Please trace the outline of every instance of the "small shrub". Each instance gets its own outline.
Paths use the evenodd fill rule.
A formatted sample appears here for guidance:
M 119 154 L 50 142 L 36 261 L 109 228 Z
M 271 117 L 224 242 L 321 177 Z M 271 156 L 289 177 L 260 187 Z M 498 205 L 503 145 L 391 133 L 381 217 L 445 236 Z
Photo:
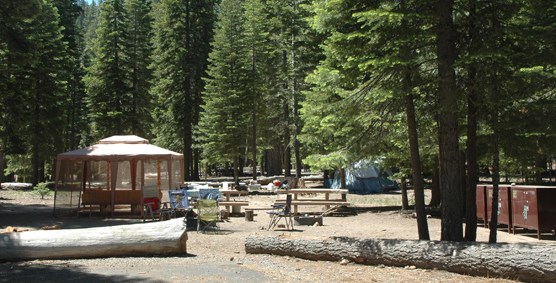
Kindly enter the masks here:
M 51 191 L 48 187 L 46 183 L 38 183 L 33 189 L 33 191 L 37 194 L 41 196 L 41 199 L 44 199 L 44 197 L 50 195 Z

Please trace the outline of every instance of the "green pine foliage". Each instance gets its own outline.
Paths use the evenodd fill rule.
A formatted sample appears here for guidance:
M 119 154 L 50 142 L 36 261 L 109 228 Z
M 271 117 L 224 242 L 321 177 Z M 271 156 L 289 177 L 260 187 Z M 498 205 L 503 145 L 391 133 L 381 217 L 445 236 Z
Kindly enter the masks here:
M 68 76 L 66 92 L 67 104 L 65 114 L 64 132 L 63 134 L 64 142 L 63 147 L 56 152 L 77 149 L 83 140 L 88 128 L 85 105 L 85 87 L 83 81 L 83 77 L 85 74 L 85 70 L 81 60 L 85 44 L 83 36 L 83 26 L 76 24 L 83 12 L 82 6 L 79 5 L 76 0 L 69 1 L 63 0 L 52 1 L 60 13 L 60 24 L 62 27 L 63 41 L 67 43 L 68 58 L 67 63 Z
M 206 80 L 206 86 L 203 98 L 204 102 L 197 132 L 197 143 L 202 148 L 204 161 L 208 164 L 232 162 L 237 166 L 237 162 L 240 156 L 240 149 L 245 146 L 248 130 L 249 112 L 245 112 L 250 107 L 250 99 L 248 91 L 249 83 L 248 76 L 251 69 L 251 61 L 246 52 L 248 46 L 244 36 L 245 19 L 243 1 L 235 0 L 225 0 L 221 3 L 212 46 L 212 51 L 209 56 L 208 76 Z
M 67 45 L 63 40 L 62 29 L 58 12 L 51 1 L 33 1 L 13 2 L 9 1 L 2 7 L 8 9 L 14 9 L 1 14 L 10 16 L 3 19 L 2 43 L 0 43 L 0 61 L 3 77 L 0 83 L 2 90 L 2 108 L 3 112 L 0 127 L 4 136 L 0 145 L 3 154 L 20 154 L 21 158 L 13 158 L 20 164 L 12 164 L 12 167 L 24 168 L 33 183 L 43 180 L 45 175 L 45 163 L 51 163 L 56 155 L 62 148 L 64 117 L 66 103 L 65 94 L 69 75 L 67 62 L 69 57 L 67 50 Z
M 554 159 L 555 145 L 553 130 L 556 126 L 551 114 L 555 112 L 556 62 L 554 38 L 556 7 L 553 1 L 501 1 L 471 0 L 456 1 L 452 17 L 457 31 L 453 40 L 457 55 L 454 66 L 456 97 L 445 110 L 439 107 L 438 66 L 436 49 L 438 18 L 435 1 L 277 0 L 210 0 L 115 0 L 101 1 L 69 0 L 4 0 L 0 10 L 0 166 L 35 182 L 52 173 L 55 153 L 92 144 L 100 138 L 114 134 L 136 134 L 149 138 L 159 145 L 184 153 L 187 180 L 198 179 L 201 159 L 208 165 L 243 167 L 261 165 L 263 171 L 280 174 L 294 165 L 298 169 L 305 165 L 314 170 L 342 167 L 355 160 L 377 155 L 385 163 L 405 171 L 411 166 L 407 127 L 413 119 L 406 113 L 408 102 L 413 103 L 420 156 L 424 174 L 438 168 L 439 128 L 440 113 L 454 114 L 458 125 L 452 137 L 458 137 L 459 149 L 472 152 L 471 117 L 477 121 L 477 160 L 483 171 L 492 166 L 495 155 L 500 155 L 500 172 L 509 181 L 518 176 L 530 182 L 534 173 L 537 182 Z M 469 106 L 477 106 L 476 115 L 466 113 Z
M 185 174 L 187 180 L 198 179 L 198 152 L 193 152 L 193 127 L 198 123 L 201 103 L 201 93 L 204 89 L 205 82 L 201 79 L 206 75 L 208 52 L 209 54 L 215 13 L 215 1 L 187 1 L 163 0 L 155 5 L 153 13 L 154 19 L 154 47 L 152 68 L 154 72 L 154 81 L 151 91 L 156 100 L 156 106 L 153 114 L 155 122 L 153 129 L 157 144 L 185 153 Z
M 402 83 L 406 72 L 410 72 L 411 80 L 409 90 L 417 98 L 427 91 L 426 79 L 422 76 L 434 68 L 430 65 L 431 55 L 432 37 L 429 30 L 430 22 L 423 8 L 413 4 L 414 10 L 421 10 L 423 14 L 415 12 L 404 12 L 393 2 L 373 3 L 364 3 L 357 1 L 315 1 L 311 7 L 315 15 L 311 21 L 312 28 L 326 35 L 324 46 L 325 58 L 314 72 L 307 76 L 307 81 L 313 86 L 306 94 L 306 99 L 301 112 L 304 123 L 301 139 L 308 151 L 306 162 L 311 165 L 323 169 L 340 168 L 351 162 L 370 156 L 383 156 L 392 164 L 408 166 L 407 157 L 409 150 L 406 138 L 407 126 L 403 114 L 404 98 L 409 93 Z M 417 105 L 424 107 L 431 103 L 426 101 Z M 406 32 L 399 32 L 404 24 Z
M 101 5 L 99 25 L 96 31 L 96 39 L 93 46 L 94 56 L 85 79 L 87 94 L 87 100 L 92 126 L 92 135 L 97 140 L 103 137 L 120 134 L 131 134 L 131 123 L 127 120 L 128 108 L 132 104 L 129 79 L 128 59 L 125 54 L 128 47 L 126 13 L 124 9 L 123 0 L 108 0 Z
M 276 120 L 276 104 L 274 94 L 278 92 L 276 76 L 277 72 L 276 64 L 278 56 L 270 36 L 271 28 L 268 23 L 271 16 L 267 5 L 260 1 L 256 0 L 249 0 L 245 2 L 245 22 L 244 35 L 246 47 L 246 52 L 250 59 L 250 65 L 248 71 L 248 79 L 246 87 L 249 98 L 246 112 L 251 116 L 248 121 L 249 127 L 247 147 L 251 153 L 248 157 L 252 163 L 253 170 L 256 174 L 256 166 L 265 149 L 267 149 L 277 140 L 273 140 L 276 136 L 273 130 L 273 125 Z
M 30 0 L 20 1 L 12 0 L 3 2 L 0 8 L 2 15 L 0 19 L 0 110 L 2 114 L 0 121 L 0 154 L 24 154 L 27 150 L 25 143 L 26 137 L 27 106 L 33 86 L 33 81 L 29 79 L 29 68 L 33 60 L 33 43 L 29 38 L 29 31 L 28 22 L 34 18 L 40 13 L 42 1 L 36 0 Z
M 151 5 L 149 0 L 126 0 L 124 5 L 126 13 L 127 31 L 127 48 L 125 51 L 129 66 L 129 79 L 131 99 L 126 116 L 130 125 L 130 130 L 133 134 L 147 138 L 150 138 L 150 131 L 152 123 L 151 109 L 153 109 L 153 100 L 150 92 L 152 76 L 152 70 L 148 67 L 151 63 L 152 45 L 151 41 L 152 33 Z
M 91 133 L 95 140 L 111 135 L 122 134 L 133 134 L 149 137 L 150 135 L 152 101 L 150 93 L 150 84 L 151 72 L 149 68 L 151 49 L 150 36 L 151 32 L 150 1 L 142 0 L 112 0 L 103 2 L 100 7 L 99 23 L 93 45 L 93 57 L 85 79 L 87 91 L 87 104 L 92 124 Z
M 33 43 L 33 63 L 30 67 L 29 72 L 34 83 L 29 104 L 29 124 L 28 128 L 32 170 L 32 182 L 36 183 L 42 180 L 44 174 L 43 170 L 44 162 L 53 162 L 53 158 L 63 147 L 64 112 L 67 108 L 66 91 L 69 78 L 68 67 L 68 62 L 71 57 L 67 52 L 67 43 L 63 41 L 62 28 L 59 24 L 59 15 L 52 3 L 43 2 L 41 13 L 29 24 L 30 38 Z
M 184 141 L 183 137 L 185 133 L 182 125 L 187 121 L 186 116 L 191 113 L 184 109 L 191 105 L 190 89 L 186 87 L 190 78 L 186 74 L 189 70 L 186 65 L 186 53 L 190 51 L 182 45 L 185 41 L 186 31 L 184 21 L 187 11 L 183 1 L 161 0 L 153 9 L 154 21 L 154 49 L 152 67 L 154 71 L 154 83 L 151 90 L 157 101 L 154 116 L 156 126 L 152 129 L 157 138 L 157 144 L 183 152 Z

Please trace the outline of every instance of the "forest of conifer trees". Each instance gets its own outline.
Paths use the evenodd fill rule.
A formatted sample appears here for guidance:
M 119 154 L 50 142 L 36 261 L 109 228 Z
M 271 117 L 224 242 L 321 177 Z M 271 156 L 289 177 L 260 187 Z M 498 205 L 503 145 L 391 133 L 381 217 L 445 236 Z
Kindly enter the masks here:
M 340 169 L 360 159 L 374 160 L 384 168 L 394 168 L 415 187 L 417 198 L 422 198 L 423 178 L 439 177 L 444 214 L 464 217 L 459 208 L 473 192 L 479 176 L 491 178 L 493 182 L 541 182 L 554 180 L 556 148 L 556 3 L 552 1 L 496 0 L 411 0 L 393 1 L 317 0 L 0 0 L 0 159 L 0 182 L 17 180 L 35 183 L 53 179 L 56 154 L 92 144 L 108 135 L 139 135 L 158 145 L 185 154 L 186 180 L 197 180 L 207 172 L 229 172 L 237 179 L 249 167 L 254 179 L 259 174 L 301 177 L 302 168 L 317 171 Z M 455 235 L 443 234 L 443 238 L 459 240 L 460 231 L 454 227 Z

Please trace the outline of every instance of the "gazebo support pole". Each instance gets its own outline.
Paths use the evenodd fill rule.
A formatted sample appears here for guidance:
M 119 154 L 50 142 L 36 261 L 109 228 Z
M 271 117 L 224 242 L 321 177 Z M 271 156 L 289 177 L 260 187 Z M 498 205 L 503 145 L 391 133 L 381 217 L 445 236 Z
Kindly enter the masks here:
M 132 190 L 136 190 L 136 165 L 137 161 L 136 159 L 132 159 L 131 161 L 130 159 L 130 174 Z
M 82 197 L 86 189 L 87 180 L 88 170 L 88 162 L 87 160 L 83 160 L 83 167 L 81 179 L 81 191 L 79 196 L 78 205 L 77 204 L 78 208 L 77 212 L 79 215 L 80 208 L 81 210 Z
M 141 201 L 141 217 L 144 217 L 144 212 L 145 214 L 144 207 L 144 191 L 145 175 L 144 166 L 145 160 L 141 160 L 141 187 L 140 185 L 141 191 L 141 196 L 142 194 Z
M 161 194 L 161 174 L 160 163 L 160 159 L 157 159 L 157 185 L 159 196 L 160 198 Z
M 110 161 L 110 169 L 111 173 L 110 178 L 111 200 L 111 216 L 112 218 L 114 213 L 115 207 L 114 208 L 115 202 L 115 200 L 114 202 L 115 196 L 116 184 L 118 165 L 118 161 L 116 160 L 114 161 Z
M 172 179 L 173 172 L 172 169 L 172 160 L 171 155 L 167 161 L 168 165 L 167 167 L 168 175 L 168 190 L 171 190 L 173 186 Z
M 59 186 L 61 171 L 60 173 L 61 163 L 61 158 L 59 155 L 57 158 L 56 165 L 55 188 L 54 201 L 53 216 L 57 215 L 56 214 L 56 203 Z

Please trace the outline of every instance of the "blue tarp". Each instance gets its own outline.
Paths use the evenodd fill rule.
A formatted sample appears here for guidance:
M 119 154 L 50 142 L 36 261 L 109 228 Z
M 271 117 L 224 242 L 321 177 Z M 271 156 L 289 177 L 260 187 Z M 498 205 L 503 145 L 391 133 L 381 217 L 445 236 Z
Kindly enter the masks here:
M 385 177 L 374 177 L 372 178 L 357 178 L 349 183 L 346 179 L 346 189 L 348 189 L 349 193 L 358 194 L 376 194 L 391 190 L 395 190 L 399 189 L 399 188 L 396 182 Z M 340 189 L 341 185 L 339 177 L 334 179 L 327 179 L 324 183 L 324 187 L 329 188 L 336 189 Z
M 395 190 L 399 189 L 397 183 L 380 174 L 380 172 L 378 168 L 374 166 L 369 166 L 364 162 L 355 163 L 354 168 L 345 170 L 346 189 L 348 189 L 349 193 L 358 194 L 376 194 L 391 190 Z M 339 171 L 338 170 L 335 174 L 333 179 L 324 180 L 324 187 L 335 189 L 341 189 L 341 183 Z

